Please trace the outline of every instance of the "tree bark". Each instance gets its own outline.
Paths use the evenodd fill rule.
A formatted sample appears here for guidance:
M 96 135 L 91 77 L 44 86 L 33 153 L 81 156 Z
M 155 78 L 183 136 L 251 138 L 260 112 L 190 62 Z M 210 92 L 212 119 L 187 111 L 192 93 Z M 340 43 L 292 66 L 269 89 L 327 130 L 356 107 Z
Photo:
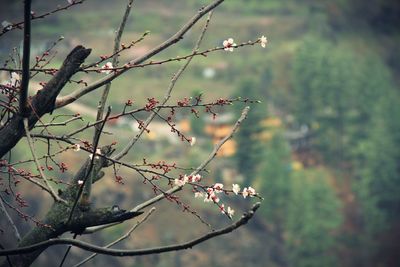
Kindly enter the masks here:
M 49 82 L 45 85 L 43 89 L 39 90 L 34 97 L 30 100 L 29 114 L 28 118 L 29 122 L 29 127 L 32 128 L 43 115 L 53 111 L 56 99 L 62 89 L 71 77 L 78 71 L 80 66 L 89 55 L 92 49 L 87 49 L 82 46 L 77 46 L 69 54 L 64 61 L 60 69 Z M 14 147 L 25 134 L 23 123 L 23 117 L 18 114 L 15 114 L 10 120 L 0 131 L 0 158 L 1 158 Z

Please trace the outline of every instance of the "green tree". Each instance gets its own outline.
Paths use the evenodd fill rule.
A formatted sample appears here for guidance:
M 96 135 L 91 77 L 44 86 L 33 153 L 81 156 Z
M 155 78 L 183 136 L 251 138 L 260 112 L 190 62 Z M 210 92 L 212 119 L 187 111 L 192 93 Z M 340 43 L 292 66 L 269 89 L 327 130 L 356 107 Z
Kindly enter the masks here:
M 286 226 L 286 249 L 288 256 L 289 266 L 303 267 L 336 266 L 333 249 L 335 244 L 335 238 L 332 232 L 339 226 L 341 222 L 340 203 L 331 186 L 327 183 L 326 176 L 320 171 L 311 170 L 306 172 L 296 172 L 293 176 L 291 186 L 291 193 L 288 202 L 288 206 Z
M 272 139 L 265 145 L 262 159 L 263 163 L 258 177 L 260 177 L 260 185 L 259 187 L 265 199 L 265 204 L 262 210 L 262 212 L 267 219 L 269 224 L 272 224 L 274 228 L 279 228 L 285 220 L 287 209 L 287 200 L 290 194 L 291 172 L 291 153 L 289 145 L 280 133 L 274 135 Z
M 281 133 L 276 133 L 270 141 L 263 146 L 262 165 L 261 169 L 258 175 L 259 181 L 258 187 L 261 193 L 264 197 L 264 205 L 261 212 L 270 227 L 272 240 L 270 241 L 271 250 L 274 255 L 274 261 L 279 265 L 283 266 L 288 265 L 286 261 L 287 257 L 285 250 L 284 239 L 285 224 L 286 220 L 288 199 L 290 195 L 291 183 L 291 153 L 290 148 L 287 142 L 283 137 Z
M 381 96 L 391 88 L 390 72 L 383 62 L 376 56 L 367 53 L 361 57 L 350 51 L 321 40 L 315 37 L 307 37 L 294 59 L 292 81 L 295 92 L 295 96 L 297 103 L 295 112 L 299 123 L 309 125 L 315 134 L 315 146 L 324 156 L 327 161 L 334 164 L 355 159 L 358 145 L 366 138 L 367 129 L 366 125 L 370 122 L 373 112 L 371 108 Z
M 400 218 L 399 214 L 400 210 L 400 197 L 398 193 L 400 190 L 400 153 L 399 149 L 400 143 L 400 121 L 392 115 L 396 114 L 400 114 L 400 106 L 398 105 L 400 98 L 397 92 L 392 91 L 377 103 L 372 121 L 368 138 L 361 146 L 360 151 L 365 157 L 358 163 L 359 179 L 355 184 L 361 203 L 367 233 L 370 235 L 382 230 Z
M 263 129 L 261 122 L 267 115 L 267 110 L 264 104 L 259 104 L 253 106 L 249 113 L 247 119 L 242 124 L 240 129 L 235 137 L 237 142 L 237 151 L 235 156 L 237 167 L 240 173 L 245 177 L 246 183 L 251 183 L 255 178 L 257 171 L 262 160 L 262 148 L 259 143 L 260 135 Z M 252 80 L 244 80 L 238 88 L 236 95 L 252 100 L 256 100 L 260 99 L 260 94 L 258 85 Z M 242 109 L 242 105 L 236 107 L 238 114 Z

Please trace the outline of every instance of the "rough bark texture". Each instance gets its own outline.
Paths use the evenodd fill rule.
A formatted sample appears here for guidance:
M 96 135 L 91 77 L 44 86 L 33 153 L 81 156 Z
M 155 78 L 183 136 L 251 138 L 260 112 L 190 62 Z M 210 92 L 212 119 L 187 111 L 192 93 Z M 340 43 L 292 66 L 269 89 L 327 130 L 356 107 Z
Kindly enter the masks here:
M 77 72 L 80 66 L 89 55 L 92 49 L 87 49 L 82 46 L 77 46 L 72 50 L 63 63 L 60 69 L 49 82 L 45 85 L 43 89 L 39 90 L 35 96 L 31 98 L 29 110 L 29 127 L 32 128 L 43 115 L 53 111 L 56 98 L 69 79 Z M 14 147 L 25 134 L 23 123 L 23 117 L 16 113 L 11 119 L 0 131 L 0 158 L 1 158 Z

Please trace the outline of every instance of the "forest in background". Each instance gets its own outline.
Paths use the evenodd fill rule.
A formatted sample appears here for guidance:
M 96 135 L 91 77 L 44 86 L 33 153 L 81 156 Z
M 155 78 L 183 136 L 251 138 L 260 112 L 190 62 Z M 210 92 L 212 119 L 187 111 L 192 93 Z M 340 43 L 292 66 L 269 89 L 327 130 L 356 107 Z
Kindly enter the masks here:
M 256 53 L 244 49 L 230 54 L 218 53 L 204 59 L 195 59 L 191 68 L 177 86 L 175 99 L 202 93 L 206 99 L 233 96 L 262 100 L 261 104 L 252 106 L 252 111 L 235 138 L 237 145 L 235 155 L 220 158 L 210 167 L 219 175 L 212 177 L 216 182 L 227 178 L 223 170 L 234 169 L 233 182 L 242 179 L 244 184 L 252 184 L 265 199 L 262 204 L 261 215 L 245 229 L 226 237 L 204 244 L 190 252 L 180 252 L 157 256 L 137 258 L 134 266 L 199 266 L 206 264 L 213 266 L 298 266 L 399 266 L 400 178 L 400 93 L 399 89 L 400 61 L 399 40 L 400 4 L 395 1 L 353 1 L 287 0 L 247 1 L 231 0 L 223 4 L 216 12 L 203 48 L 218 46 L 225 39 L 231 37 L 237 42 L 244 42 L 265 33 L 269 41 L 268 48 Z M 72 46 L 79 44 L 94 48 L 93 58 L 109 53 L 115 28 L 120 16 L 110 13 L 110 5 L 120 6 L 121 14 L 126 1 L 88 1 L 80 6 L 33 24 L 33 43 L 38 52 L 62 35 L 66 38 L 60 45 L 59 54 L 52 63 L 57 67 Z M 137 1 L 124 38 L 128 42 L 149 29 L 150 35 L 133 53 L 139 54 L 169 35 L 207 1 L 194 0 L 182 1 Z M 110 104 L 117 107 L 131 98 L 138 107 L 152 96 L 161 98 L 165 86 L 180 64 L 173 64 L 140 70 L 114 83 L 120 92 L 110 95 Z M 136 245 L 167 243 L 190 236 L 194 231 L 189 225 L 195 220 L 186 215 L 182 222 L 175 222 L 172 217 L 181 214 L 179 209 L 165 203 L 161 212 L 131 241 Z M 198 145 L 190 151 L 173 147 L 167 141 L 147 140 L 140 145 L 137 154 L 132 156 L 132 160 L 141 161 L 141 151 L 153 153 L 152 160 L 187 158 L 188 166 L 195 166 L 211 145 L 209 138 L 203 130 L 204 120 L 191 118 L 193 132 L 199 139 Z M 139 188 L 142 180 L 126 177 L 122 197 L 126 203 L 133 203 L 152 191 Z M 0 11 L 0 20 L 17 20 L 22 17 L 19 1 L 1 0 L 1 5 L 9 5 L 11 12 Z M 8 41 L 0 40 L 0 56 L 3 61 L 13 47 L 19 44 L 21 32 L 10 33 Z M 170 57 L 186 53 L 192 48 L 194 35 L 189 35 L 181 45 L 167 51 L 163 56 Z M 209 208 L 190 196 L 185 197 L 205 217 L 218 221 Z M 123 233 L 124 227 L 115 228 L 93 237 L 106 243 Z M 99 202 L 112 203 L 107 197 L 108 190 L 122 190 L 111 180 L 108 188 L 94 188 L 100 193 Z M 52 249 L 38 260 L 38 264 L 51 261 L 55 255 L 62 256 L 62 250 Z M 32 5 L 39 10 L 47 10 L 61 1 L 48 2 L 37 0 Z M 38 210 L 40 199 L 36 196 L 31 200 L 31 214 L 41 217 L 43 210 Z M 124 266 L 134 265 L 125 261 L 99 256 L 92 264 L 117 261 Z M 82 99 L 82 105 L 95 107 L 98 100 L 92 97 Z M 307 129 L 307 135 L 292 139 L 287 134 Z M 23 158 L 25 144 L 20 144 L 14 159 Z M 79 159 L 72 156 L 68 161 L 71 173 Z M 183 235 L 176 237 L 169 234 L 179 228 Z M 281 123 L 264 123 L 268 119 L 278 119 Z M 213 70 L 212 78 L 206 74 L 206 70 Z M 121 133 L 128 131 L 128 127 L 121 127 Z M 243 205 L 238 202 L 232 201 L 232 205 Z M 234 106 L 236 113 L 242 108 Z M 222 109 L 221 114 L 231 112 Z M 104 42 L 108 36 L 110 43 Z

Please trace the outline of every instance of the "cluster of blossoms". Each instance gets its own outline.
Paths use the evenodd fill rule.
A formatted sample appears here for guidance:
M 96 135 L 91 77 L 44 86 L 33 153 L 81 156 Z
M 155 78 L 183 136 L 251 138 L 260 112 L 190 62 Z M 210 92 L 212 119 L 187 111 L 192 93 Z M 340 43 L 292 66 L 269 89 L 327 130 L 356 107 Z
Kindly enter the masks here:
M 221 183 L 215 183 L 212 187 L 208 187 L 203 194 L 203 192 L 196 191 L 194 194 L 195 198 L 201 198 L 205 197 L 203 202 L 210 202 L 218 204 L 220 201 L 220 199 L 217 194 L 221 193 L 225 191 L 229 191 L 230 190 L 225 190 L 223 189 L 224 185 Z M 232 187 L 231 191 L 236 195 L 237 195 L 241 194 L 244 198 L 248 197 L 252 197 L 256 195 L 256 193 L 255 189 L 249 186 L 250 187 L 245 187 L 242 192 L 240 186 L 237 184 L 233 184 Z M 228 206 L 226 210 L 225 208 L 225 204 L 218 205 L 219 206 L 222 213 L 227 215 L 231 218 L 234 214 L 235 210 Z
M 95 159 L 99 159 L 100 158 L 99 155 L 103 155 L 101 153 L 101 151 L 98 147 L 96 150 L 96 152 Z M 93 154 L 90 154 L 89 157 L 91 160 L 93 156 Z
M 178 179 L 175 179 L 174 182 L 176 186 L 184 186 L 186 183 L 191 182 L 199 182 L 201 179 L 201 175 L 199 174 L 195 174 L 197 175 L 188 175 L 190 176 L 185 175 L 182 177 Z

